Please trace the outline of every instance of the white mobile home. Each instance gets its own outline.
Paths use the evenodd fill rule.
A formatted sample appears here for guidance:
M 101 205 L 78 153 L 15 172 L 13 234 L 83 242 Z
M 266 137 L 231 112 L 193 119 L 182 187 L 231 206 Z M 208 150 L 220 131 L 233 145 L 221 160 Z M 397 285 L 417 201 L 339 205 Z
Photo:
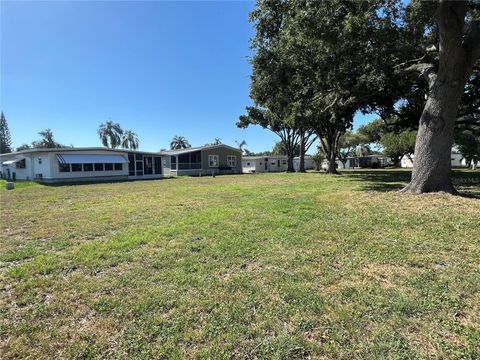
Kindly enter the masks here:
M 382 168 L 387 166 L 391 160 L 390 158 L 385 156 L 379 155 L 366 155 L 368 156 L 354 157 L 348 157 L 344 165 L 341 160 L 337 158 L 336 161 L 336 167 L 339 168 Z M 328 167 L 328 160 L 324 159 L 322 163 L 322 169 L 326 170 Z
M 283 155 L 270 155 L 265 156 L 247 156 L 243 157 L 242 165 L 243 169 L 243 173 L 251 173 L 274 172 L 283 172 L 287 170 L 287 156 Z M 315 165 L 313 159 L 309 156 L 305 156 L 305 170 L 314 169 Z M 293 160 L 294 171 L 299 171 L 300 158 L 296 156 Z
M 112 181 L 118 180 L 159 178 L 170 175 L 170 158 L 160 153 L 153 153 L 103 148 L 54 148 L 52 149 L 31 149 L 18 152 L 0 155 L 1 172 L 2 178 L 14 180 L 30 180 L 48 183 L 67 183 L 71 182 Z
M 242 164 L 243 173 L 251 173 L 274 172 L 279 172 L 287 170 L 287 160 L 286 156 L 247 156 L 243 157 Z
M 451 155 L 451 166 L 454 167 L 466 167 L 466 163 L 461 154 L 456 152 L 452 152 Z M 411 161 L 407 156 L 403 156 L 401 160 L 401 167 L 404 168 L 413 168 L 413 164 L 412 160 L 415 160 L 414 159 L 414 153 L 410 156 L 412 159 Z
M 311 156 L 306 155 L 304 158 L 304 166 L 305 170 L 311 170 L 315 169 L 315 162 L 312 158 Z M 293 160 L 293 162 L 294 170 L 297 171 L 299 170 L 300 161 L 300 157 L 295 157 Z

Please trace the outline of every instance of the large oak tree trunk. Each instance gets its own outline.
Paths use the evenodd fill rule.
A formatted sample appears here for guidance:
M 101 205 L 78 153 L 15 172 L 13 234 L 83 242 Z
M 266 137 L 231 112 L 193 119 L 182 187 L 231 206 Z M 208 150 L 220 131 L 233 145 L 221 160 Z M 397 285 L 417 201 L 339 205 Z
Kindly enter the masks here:
M 299 169 L 298 171 L 302 173 L 306 172 L 305 169 L 305 132 L 302 130 L 300 134 L 300 152 L 299 165 Z
M 287 172 L 294 172 L 293 159 L 293 154 L 289 153 L 288 155 L 287 153 Z
M 336 166 L 336 155 L 334 151 L 333 151 L 329 154 L 328 155 L 328 167 L 326 171 L 327 174 L 338 174 L 338 172 Z
M 474 63 L 478 57 L 478 25 L 475 23 L 468 37 L 464 37 L 464 25 L 467 8 L 467 3 L 463 1 L 439 1 L 436 16 L 439 32 L 439 57 L 438 70 L 435 74 L 434 67 L 423 64 L 416 65 L 416 70 L 422 70 L 422 74 L 429 82 L 429 92 L 427 101 L 421 117 L 415 145 L 414 164 L 411 182 L 402 190 L 403 192 L 422 193 L 443 191 L 449 193 L 456 193 L 451 178 L 451 154 L 457 110 L 465 84 L 472 71 Z
M 450 82 L 444 83 L 437 80 L 438 84 L 435 84 L 430 94 L 420 120 L 415 149 L 414 165 L 411 182 L 403 191 L 417 193 L 422 193 L 442 191 L 450 193 L 456 193 L 451 178 L 451 151 L 453 143 L 454 131 L 454 126 L 458 107 L 464 84 L 463 81 L 461 86 L 452 86 Z

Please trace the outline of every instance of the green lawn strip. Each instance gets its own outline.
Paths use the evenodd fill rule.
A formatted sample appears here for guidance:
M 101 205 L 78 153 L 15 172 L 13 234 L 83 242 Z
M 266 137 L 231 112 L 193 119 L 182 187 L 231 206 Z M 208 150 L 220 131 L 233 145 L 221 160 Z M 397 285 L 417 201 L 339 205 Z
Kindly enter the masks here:
M 56 189 L 57 195 L 75 204 L 75 216 L 65 220 L 39 212 L 39 221 L 46 226 L 61 225 L 41 231 L 27 226 L 28 238 L 19 237 L 1 260 L 9 264 L 2 273 L 2 281 L 12 287 L 2 293 L 2 312 L 5 316 L 1 332 L 8 357 L 28 353 L 37 358 L 57 356 L 83 358 L 87 357 L 244 358 L 423 358 L 428 357 L 471 358 L 478 354 L 479 271 L 478 204 L 475 200 L 438 195 L 414 197 L 387 192 L 363 192 L 363 182 L 345 176 L 332 177 L 315 174 L 263 174 L 248 176 L 176 179 L 171 185 L 167 181 L 90 185 Z M 13 263 L 12 250 L 33 248 L 25 262 Z M 20 212 L 39 210 L 41 203 L 33 202 L 32 209 L 25 209 L 25 203 L 18 204 Z M 65 246 L 51 245 L 61 238 L 67 238 Z M 65 237 L 63 233 L 73 222 L 72 235 Z M 39 241 L 45 233 L 52 235 L 48 241 Z M 18 231 L 23 228 L 19 221 L 13 230 Z M 16 220 L 17 214 L 11 210 L 9 217 Z M 63 213 L 59 208 L 52 208 L 55 214 Z

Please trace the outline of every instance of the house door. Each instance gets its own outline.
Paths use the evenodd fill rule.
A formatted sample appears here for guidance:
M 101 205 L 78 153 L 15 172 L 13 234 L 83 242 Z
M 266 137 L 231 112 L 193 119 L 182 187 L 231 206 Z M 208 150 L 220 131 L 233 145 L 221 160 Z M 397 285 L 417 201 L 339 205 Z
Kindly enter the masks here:
M 264 169 L 267 170 L 268 170 L 268 159 L 265 159 Z
M 153 164 L 152 157 L 148 156 L 144 156 L 144 175 L 152 175 L 153 173 Z
M 155 174 L 162 174 L 162 158 L 160 157 L 154 157 L 154 166 Z

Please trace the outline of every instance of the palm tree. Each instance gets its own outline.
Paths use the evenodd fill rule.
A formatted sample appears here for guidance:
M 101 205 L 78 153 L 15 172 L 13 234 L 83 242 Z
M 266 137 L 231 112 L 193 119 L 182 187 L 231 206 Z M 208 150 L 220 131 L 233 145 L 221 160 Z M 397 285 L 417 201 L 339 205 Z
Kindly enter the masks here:
M 139 146 L 139 141 L 138 137 L 136 133 L 130 130 L 126 130 L 128 131 L 125 131 L 122 138 L 122 142 L 121 144 L 122 148 L 128 149 L 137 150 Z
M 98 134 L 103 145 L 106 147 L 116 148 L 121 145 L 121 141 L 123 133 L 123 131 L 121 127 L 118 123 L 114 123 L 114 122 L 110 120 L 105 123 L 101 124 L 98 130 Z
M 42 138 L 40 140 L 34 141 L 32 143 L 32 148 L 58 148 L 67 147 L 64 145 L 60 144 L 55 141 L 54 136 L 50 128 L 43 130 L 38 133 Z
M 237 140 L 235 141 L 238 146 L 239 149 L 243 152 L 248 152 L 248 150 L 246 149 L 244 149 L 247 144 L 245 140 L 239 141 Z
M 173 150 L 179 149 L 190 148 L 191 146 L 185 137 L 181 136 L 175 135 L 170 144 L 170 149 Z

